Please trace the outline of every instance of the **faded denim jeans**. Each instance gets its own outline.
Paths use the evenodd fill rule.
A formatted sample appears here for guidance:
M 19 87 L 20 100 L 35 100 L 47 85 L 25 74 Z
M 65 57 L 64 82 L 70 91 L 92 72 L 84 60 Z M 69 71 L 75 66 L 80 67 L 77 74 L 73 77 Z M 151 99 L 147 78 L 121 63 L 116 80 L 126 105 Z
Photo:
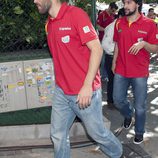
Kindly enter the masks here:
M 82 109 L 81 110 L 76 102 L 77 95 L 65 95 L 63 91 L 57 86 L 56 86 L 54 95 L 53 100 L 52 110 L 51 123 L 51 138 L 54 144 L 54 158 L 70 158 L 70 149 L 69 130 L 73 123 L 76 116 L 78 116 L 82 121 L 86 128 L 87 132 L 92 139 L 97 142 L 100 147 L 101 150 L 107 155 L 112 158 L 120 158 L 122 154 L 122 146 L 119 140 L 114 136 L 112 132 L 107 129 L 104 125 L 102 111 L 102 101 L 101 90 L 99 89 L 93 92 L 92 101 L 91 99 L 91 104 L 88 108 Z
M 138 134 L 144 134 L 145 130 L 146 111 L 147 90 L 147 81 L 148 77 L 138 78 L 127 78 L 122 76 L 118 74 L 115 74 L 114 78 L 113 93 L 113 97 L 115 106 L 119 109 L 121 114 L 126 118 L 128 118 L 132 117 L 133 113 L 134 110 L 135 112 L 135 133 Z M 133 105 L 128 101 L 127 94 L 128 89 L 131 85 L 132 88 L 134 101 L 133 100 Z

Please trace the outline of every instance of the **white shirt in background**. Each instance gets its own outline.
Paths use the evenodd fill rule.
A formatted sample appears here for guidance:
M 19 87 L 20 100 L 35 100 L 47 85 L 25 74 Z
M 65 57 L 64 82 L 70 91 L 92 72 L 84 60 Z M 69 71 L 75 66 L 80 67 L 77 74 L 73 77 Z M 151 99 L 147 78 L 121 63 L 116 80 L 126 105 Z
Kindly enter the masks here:
M 113 55 L 115 43 L 113 40 L 114 30 L 114 28 L 116 20 L 114 21 L 107 26 L 104 30 L 104 36 L 102 42 L 102 46 L 106 54 Z

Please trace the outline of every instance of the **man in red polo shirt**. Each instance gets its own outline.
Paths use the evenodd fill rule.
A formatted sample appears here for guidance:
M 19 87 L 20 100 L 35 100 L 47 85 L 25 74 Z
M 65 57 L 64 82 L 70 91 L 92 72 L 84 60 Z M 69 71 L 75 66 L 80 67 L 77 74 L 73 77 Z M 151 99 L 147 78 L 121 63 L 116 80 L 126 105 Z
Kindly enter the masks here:
M 134 144 L 140 144 L 143 140 L 143 135 L 145 131 L 145 127 L 146 111 L 147 107 L 146 103 L 147 97 L 147 81 L 149 72 L 150 52 L 157 52 L 158 48 L 158 36 L 156 26 L 153 20 L 149 19 L 142 14 L 141 13 L 142 4 L 142 0 L 123 0 L 124 7 L 126 16 L 122 18 L 117 20 L 115 27 L 114 36 L 114 41 L 116 42 L 115 47 L 113 63 L 113 72 L 115 73 L 113 95 L 114 103 L 124 117 L 124 128 L 129 129 L 132 122 L 132 116 L 135 112 L 135 133 Z M 130 85 L 133 91 L 133 98 L 134 96 L 133 107 L 130 103 L 127 98 L 127 92 Z
M 98 16 L 97 21 L 97 25 L 99 33 L 99 37 L 100 41 L 102 41 L 104 34 L 104 30 L 106 27 L 107 26 L 114 21 L 115 17 L 115 14 L 118 8 L 118 7 L 115 2 L 111 2 L 109 5 L 108 9 L 105 10 L 101 12 Z
M 97 35 L 92 25 L 88 16 L 82 9 L 72 6 L 68 5 L 65 0 L 34 0 L 34 2 L 37 6 L 40 13 L 44 13 L 48 12 L 49 15 L 46 26 L 47 39 L 49 48 L 53 58 L 56 85 L 53 98 L 52 112 L 51 123 L 51 137 L 54 144 L 54 158 L 70 158 L 70 151 L 69 130 L 76 116 L 80 118 L 84 124 L 89 135 L 99 144 L 102 151 L 109 156 L 113 158 L 119 158 L 122 154 L 122 146 L 118 139 L 104 126 L 102 114 L 102 106 L 101 89 L 100 76 L 98 72 L 99 67 L 102 54 L 102 49 Z

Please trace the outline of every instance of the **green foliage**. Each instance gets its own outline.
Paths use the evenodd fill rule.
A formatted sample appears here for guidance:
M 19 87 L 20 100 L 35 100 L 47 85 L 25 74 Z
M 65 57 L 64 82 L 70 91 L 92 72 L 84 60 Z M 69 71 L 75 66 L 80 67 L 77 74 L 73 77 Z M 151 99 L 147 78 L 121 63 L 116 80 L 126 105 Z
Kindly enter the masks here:
M 145 3 L 158 3 L 158 1 L 156 0 L 144 0 Z
M 45 33 L 44 29 L 45 19 L 46 17 L 40 15 L 37 10 L 35 5 L 34 5 L 32 0 L 13 0 L 15 1 L 7 0 L 1 0 L 0 3 L 0 42 L 1 40 L 0 48 L 0 52 L 18 50 L 34 48 L 41 48 L 45 46 Z
M 89 15 L 90 17 L 91 13 L 91 0 L 76 0 L 75 3 L 75 5 L 81 8 L 86 11 Z
M 98 0 L 98 2 L 104 2 L 108 4 L 112 2 L 115 2 L 119 0 Z
M 44 31 L 45 25 L 46 16 L 41 15 L 39 14 L 35 5 L 32 0 L 13 0 L 15 1 L 9 0 L 0 0 L 0 42 L 1 40 L 0 48 L 0 52 L 4 52 L 21 50 L 30 49 L 43 48 L 47 46 L 46 42 L 45 29 Z M 75 5 L 80 7 L 87 11 L 90 16 L 91 14 L 91 0 L 84 0 L 86 1 L 80 0 L 76 0 Z

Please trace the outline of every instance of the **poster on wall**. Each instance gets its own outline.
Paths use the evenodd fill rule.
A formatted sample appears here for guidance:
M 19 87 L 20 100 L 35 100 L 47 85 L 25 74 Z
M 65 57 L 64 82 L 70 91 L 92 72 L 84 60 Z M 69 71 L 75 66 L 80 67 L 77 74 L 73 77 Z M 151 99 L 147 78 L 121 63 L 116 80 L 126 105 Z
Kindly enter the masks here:
M 53 64 L 51 59 L 43 59 L 41 60 L 36 60 L 24 61 L 24 68 L 26 87 L 26 93 L 27 99 L 28 109 L 33 108 L 48 106 L 51 106 L 52 104 L 52 99 L 54 88 L 54 73 Z
M 28 108 L 27 107 L 26 103 L 25 90 L 25 84 L 24 79 L 23 66 L 22 62 L 6 62 L 4 63 L 0 63 L 0 113 L 5 112 L 19 110 Z

